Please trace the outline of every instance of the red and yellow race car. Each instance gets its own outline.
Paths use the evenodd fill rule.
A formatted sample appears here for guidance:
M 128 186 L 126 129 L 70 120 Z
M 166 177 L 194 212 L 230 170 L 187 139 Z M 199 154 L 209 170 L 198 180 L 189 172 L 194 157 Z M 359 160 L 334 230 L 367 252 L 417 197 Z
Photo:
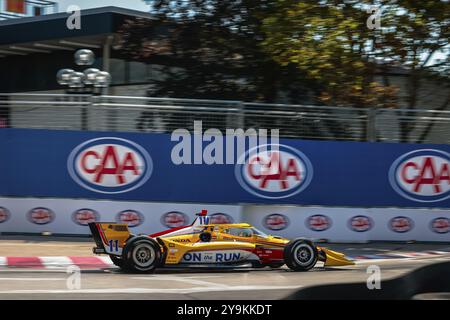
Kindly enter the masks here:
M 156 268 L 173 266 L 186 267 L 196 267 L 203 266 L 214 267 L 237 266 L 266 267 L 278 268 L 285 264 L 294 271 L 307 271 L 314 267 L 318 261 L 323 261 L 325 266 L 342 266 L 355 264 L 342 254 L 325 248 L 314 245 L 312 241 L 302 238 L 291 240 L 284 238 L 265 234 L 247 223 L 229 224 L 210 224 L 207 211 L 203 210 L 191 225 L 167 230 L 149 235 L 134 235 L 130 233 L 126 224 L 102 222 L 95 222 L 88 224 L 96 244 L 92 252 L 98 254 L 108 254 L 115 265 L 128 272 L 153 272 Z

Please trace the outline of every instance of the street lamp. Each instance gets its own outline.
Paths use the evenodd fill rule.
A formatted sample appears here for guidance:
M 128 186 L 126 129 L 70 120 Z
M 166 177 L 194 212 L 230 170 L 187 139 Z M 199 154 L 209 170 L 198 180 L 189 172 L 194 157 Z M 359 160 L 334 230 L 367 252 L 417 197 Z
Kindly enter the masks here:
M 58 84 L 65 86 L 72 90 L 73 93 L 84 93 L 97 95 L 101 93 L 101 89 L 109 86 L 111 82 L 111 76 L 108 72 L 100 70 L 96 68 L 89 67 L 82 72 L 67 68 L 62 69 L 58 71 L 56 77 Z M 80 49 L 75 52 L 74 59 L 77 66 L 91 66 L 95 60 L 95 55 L 90 49 Z M 87 130 L 88 116 L 88 111 L 86 107 L 81 108 L 81 126 L 83 130 Z
M 94 53 L 91 50 L 87 49 L 79 49 L 81 50 L 77 50 L 74 55 L 76 64 L 79 65 L 91 65 L 94 63 L 95 57 Z
M 110 85 L 111 81 L 111 76 L 108 72 L 104 71 L 94 68 L 89 68 L 81 72 L 73 70 L 74 69 L 65 68 L 58 71 L 56 76 L 58 84 L 65 86 L 67 86 L 72 89 L 83 88 L 91 86 L 95 88 L 106 88 Z M 95 55 L 91 50 L 87 49 L 80 49 L 75 52 L 74 57 L 75 63 L 80 66 L 90 66 L 94 63 L 95 59 Z

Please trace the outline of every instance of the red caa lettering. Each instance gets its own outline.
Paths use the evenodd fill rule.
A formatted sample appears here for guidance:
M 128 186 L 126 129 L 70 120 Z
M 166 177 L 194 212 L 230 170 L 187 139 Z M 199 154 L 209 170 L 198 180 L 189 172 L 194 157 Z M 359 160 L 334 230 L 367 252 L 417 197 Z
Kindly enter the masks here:
M 126 152 L 125 157 L 121 163 L 118 158 L 117 151 L 115 146 L 110 145 L 105 148 L 103 156 L 100 156 L 97 152 L 92 150 L 88 151 L 82 156 L 81 160 L 81 164 L 84 171 L 89 174 L 95 174 L 94 182 L 101 183 L 104 175 L 115 175 L 118 184 L 123 184 L 127 182 L 124 177 L 123 173 L 126 171 L 131 171 L 135 175 L 139 175 L 139 170 L 133 153 L 129 152 Z M 101 160 L 101 163 L 91 168 L 87 167 L 87 161 L 88 157 L 92 157 L 96 160 Z M 108 163 L 112 163 L 112 166 L 108 167 Z
M 421 149 L 406 153 L 395 160 L 392 164 L 389 171 L 389 181 L 394 190 L 400 195 L 407 199 L 420 202 L 431 202 L 442 201 L 450 198 L 450 154 L 446 151 L 431 149 Z
M 71 178 L 82 187 L 95 192 L 113 194 L 128 192 L 141 186 L 150 178 L 153 169 L 152 160 L 147 151 L 141 146 L 132 141 L 121 138 L 111 137 L 103 137 L 89 140 L 82 143 L 73 149 L 68 158 L 67 167 Z
M 449 167 L 448 163 L 442 163 L 441 168 L 436 168 L 435 161 L 434 157 L 428 156 L 424 157 L 422 163 L 419 164 L 411 161 L 406 162 L 403 166 L 401 170 L 401 179 L 408 184 L 413 184 L 414 188 L 413 189 L 414 192 L 420 192 L 423 185 L 431 185 L 433 188 L 435 193 L 439 193 L 442 192 L 442 188 L 441 184 L 446 181 L 450 186 L 450 174 Z
M 269 160 L 266 164 L 259 156 L 256 156 L 250 160 L 248 167 L 248 173 L 250 177 L 257 180 L 261 180 L 259 184 L 259 188 L 265 189 L 269 181 L 272 180 L 279 181 L 281 190 L 289 188 L 287 178 L 291 176 L 295 178 L 296 181 L 300 181 L 301 175 L 295 159 L 289 157 L 286 167 L 283 167 L 279 152 L 271 152 L 270 155 Z M 264 168 L 260 171 L 267 172 L 272 172 L 274 167 L 276 172 L 277 173 L 267 174 L 255 174 L 254 170 L 254 166 L 259 164 Z
M 82 167 L 85 172 L 89 174 L 92 174 L 96 172 L 98 166 L 95 167 L 91 169 L 92 168 L 88 168 L 87 163 L 87 158 L 91 156 L 95 158 L 97 161 L 99 158 L 98 153 L 93 151 L 88 151 L 82 156 L 81 163 Z
M 286 145 L 278 144 L 269 144 L 255 147 L 249 150 L 239 158 L 239 163 L 235 168 L 235 175 L 238 182 L 246 191 L 258 197 L 270 199 L 279 199 L 293 196 L 308 187 L 313 177 L 313 168 L 311 163 L 307 156 L 297 149 Z

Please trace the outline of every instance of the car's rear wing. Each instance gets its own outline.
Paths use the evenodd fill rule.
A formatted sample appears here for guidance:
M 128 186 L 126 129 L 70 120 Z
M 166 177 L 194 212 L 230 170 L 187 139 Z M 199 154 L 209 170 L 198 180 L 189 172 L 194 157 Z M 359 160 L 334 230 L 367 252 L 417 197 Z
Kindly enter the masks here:
M 127 224 L 121 224 L 113 222 L 94 222 L 88 224 L 97 247 L 92 248 L 95 254 L 100 254 L 121 255 L 126 242 L 131 235 L 128 228 Z

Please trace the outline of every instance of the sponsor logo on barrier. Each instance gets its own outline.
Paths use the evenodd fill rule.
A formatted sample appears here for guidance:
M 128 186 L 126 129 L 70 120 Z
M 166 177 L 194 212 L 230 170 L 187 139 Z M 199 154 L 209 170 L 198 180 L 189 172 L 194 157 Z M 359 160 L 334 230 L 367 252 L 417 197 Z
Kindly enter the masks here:
M 365 232 L 371 230 L 373 226 L 373 222 L 371 218 L 367 216 L 362 215 L 358 215 L 353 217 L 349 219 L 348 225 L 350 229 L 356 232 Z
M 4 207 L 0 207 L 0 223 L 3 223 L 7 221 L 8 219 L 9 221 L 10 215 L 10 211 L 6 208 Z
M 212 224 L 230 224 L 234 222 L 234 219 L 229 215 L 225 213 L 215 213 L 209 216 L 211 225 Z
M 110 137 L 104 137 L 90 140 L 81 144 L 74 149 L 69 156 L 68 161 L 68 171 L 73 180 L 81 186 L 89 190 L 100 193 L 109 194 L 114 194 L 127 192 L 140 187 L 150 178 L 153 166 L 151 158 L 147 151 L 139 145 L 131 141 L 120 138 Z
M 394 190 L 402 196 L 410 200 L 421 202 L 434 202 L 444 200 L 450 198 L 450 155 L 443 151 L 431 149 L 423 149 L 407 153 L 399 157 L 392 165 L 389 172 L 389 180 Z
M 399 233 L 404 233 L 408 232 L 414 228 L 414 224 L 413 220 L 407 217 L 403 216 L 399 216 L 392 218 L 389 222 L 389 228 L 393 231 Z
M 327 216 L 323 215 L 318 214 L 320 215 L 315 215 L 308 217 L 306 221 L 306 225 L 310 230 L 319 232 L 327 230 L 331 227 L 332 223 L 332 219 Z
M 31 209 L 28 213 L 28 220 L 33 223 L 35 224 L 42 225 L 50 223 L 54 221 L 55 217 L 55 215 L 53 211 L 47 208 L 43 207 L 38 207 Z
M 116 217 L 116 221 L 120 223 L 123 223 L 128 225 L 128 227 L 136 227 L 140 225 L 144 222 L 144 217 L 140 212 L 133 210 L 126 210 L 119 212 Z
M 269 215 L 264 218 L 263 223 L 266 229 L 277 231 L 283 230 L 287 228 L 289 225 L 289 220 L 287 216 L 281 214 L 275 213 Z
M 251 149 L 242 156 L 235 168 L 235 176 L 241 186 L 248 192 L 261 198 L 276 199 L 290 197 L 306 189 L 312 180 L 313 170 L 310 160 L 300 151 L 289 146 L 278 144 L 268 144 L 259 146 Z
M 92 222 L 98 221 L 100 220 L 100 216 L 97 211 L 93 210 L 94 209 L 83 208 L 73 212 L 72 217 L 73 222 L 74 222 L 79 225 L 83 226 L 87 226 L 88 224 Z
M 181 212 L 176 211 L 172 211 L 164 214 L 161 218 L 161 224 L 169 228 L 172 228 L 184 226 L 188 224 L 188 216 L 185 214 Z
M 434 219 L 433 219 L 430 224 L 431 230 L 435 232 L 435 233 L 444 234 L 450 232 L 450 219 L 449 219 L 445 217 L 439 217 Z

